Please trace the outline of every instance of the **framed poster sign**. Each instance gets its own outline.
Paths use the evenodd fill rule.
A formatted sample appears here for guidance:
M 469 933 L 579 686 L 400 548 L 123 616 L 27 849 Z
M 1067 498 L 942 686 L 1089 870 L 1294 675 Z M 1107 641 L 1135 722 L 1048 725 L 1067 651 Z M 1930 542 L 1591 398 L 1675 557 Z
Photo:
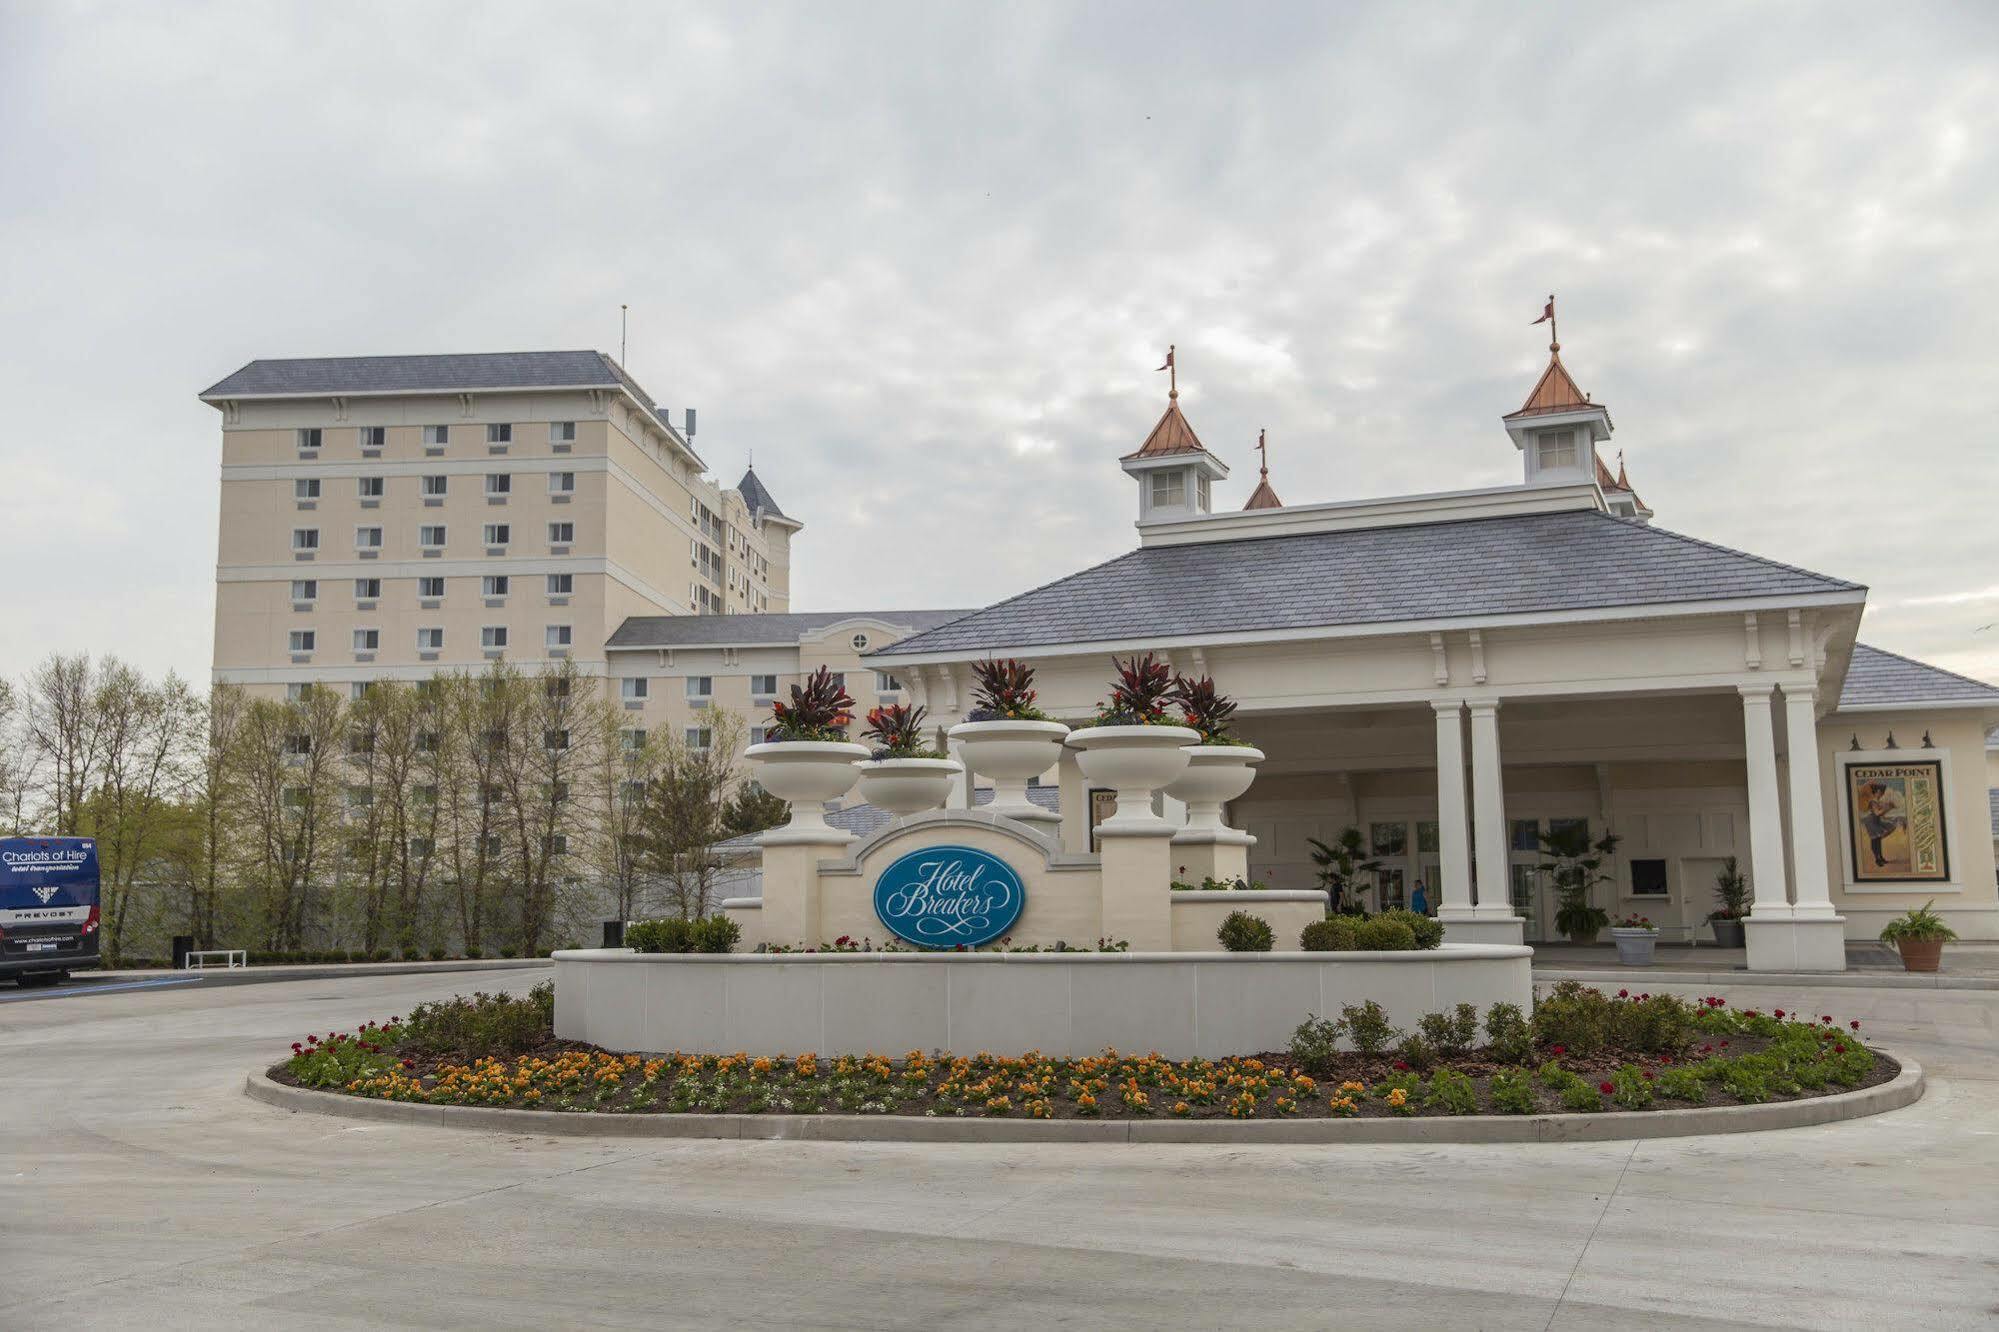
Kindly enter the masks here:
M 1847 762 L 1842 765 L 1849 866 L 1854 884 L 1946 883 L 1950 876 L 1945 820 L 1944 772 L 1940 758 L 1892 758 Z
M 1090 788 L 1088 792 L 1088 821 L 1090 850 L 1094 853 L 1100 850 L 1097 832 L 1098 826 L 1116 813 L 1117 803 L 1115 790 L 1108 788 Z

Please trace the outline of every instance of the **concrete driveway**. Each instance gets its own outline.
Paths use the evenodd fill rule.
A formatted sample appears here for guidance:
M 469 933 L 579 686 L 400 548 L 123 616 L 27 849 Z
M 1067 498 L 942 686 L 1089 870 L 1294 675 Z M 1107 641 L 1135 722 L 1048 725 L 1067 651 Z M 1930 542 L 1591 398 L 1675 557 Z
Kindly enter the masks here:
M 176 986 L 0 1005 L 0 1326 L 191 1327 L 1131 1326 L 1280 1327 L 1989 1326 L 1999 1312 L 1999 992 L 1743 987 L 1732 1000 L 1863 1018 L 1870 1034 L 1921 1059 L 1932 1076 L 1927 1099 L 1892 1115 L 1823 1128 L 1630 1144 L 1391 1147 L 927 1146 L 556 1139 L 355 1123 L 254 1105 L 241 1094 L 242 1077 L 309 1030 L 326 1032 L 472 987 L 524 989 L 543 973 L 517 970 L 470 976 L 377 976 L 230 987 Z

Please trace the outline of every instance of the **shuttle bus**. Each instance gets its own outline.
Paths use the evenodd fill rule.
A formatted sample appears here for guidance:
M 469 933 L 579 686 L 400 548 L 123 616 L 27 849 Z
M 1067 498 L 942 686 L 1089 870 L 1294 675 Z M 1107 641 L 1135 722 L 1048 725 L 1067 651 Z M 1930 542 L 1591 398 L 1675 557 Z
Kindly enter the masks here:
M 99 866 L 94 839 L 88 838 L 0 838 L 0 977 L 12 977 L 21 987 L 56 984 L 73 970 L 97 967 L 100 960 Z

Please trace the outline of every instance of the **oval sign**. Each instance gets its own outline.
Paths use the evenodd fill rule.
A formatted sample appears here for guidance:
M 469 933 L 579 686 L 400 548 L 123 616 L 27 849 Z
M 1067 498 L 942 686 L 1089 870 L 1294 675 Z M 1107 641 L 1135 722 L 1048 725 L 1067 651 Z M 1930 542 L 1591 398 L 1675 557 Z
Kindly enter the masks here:
M 1025 901 L 1024 887 L 1017 873 L 1004 861 L 987 852 L 960 846 L 936 846 L 914 851 L 895 860 L 877 877 L 873 897 L 875 912 L 885 927 L 906 941 L 929 949 L 975 948 L 1004 936 L 1020 915 Z

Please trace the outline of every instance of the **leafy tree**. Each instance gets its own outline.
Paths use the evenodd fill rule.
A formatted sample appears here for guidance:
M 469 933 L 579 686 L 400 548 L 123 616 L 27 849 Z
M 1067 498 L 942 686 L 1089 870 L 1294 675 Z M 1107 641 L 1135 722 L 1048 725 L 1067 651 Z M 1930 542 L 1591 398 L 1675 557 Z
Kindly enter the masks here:
M 1591 900 L 1596 886 L 1612 880 L 1613 875 L 1605 869 L 1621 839 L 1611 832 L 1592 842 L 1586 822 L 1560 823 L 1537 835 L 1540 852 L 1544 858 L 1537 871 L 1548 876 L 1557 893 L 1556 929 L 1576 942 L 1591 939 L 1610 923 L 1608 913 Z
M 743 781 L 725 805 L 723 813 L 724 836 L 730 838 L 764 831 L 782 825 L 789 816 L 789 806 L 783 799 L 772 794 L 753 781 Z
M 713 910 L 724 865 L 714 846 L 729 835 L 724 813 L 737 788 L 736 757 L 741 747 L 743 725 L 738 715 L 720 711 L 713 719 L 708 747 L 693 748 L 670 736 L 665 742 L 657 774 L 647 787 L 640 823 L 639 843 L 646 866 L 660 884 L 668 910 L 687 919 L 705 917 Z
M 1362 875 L 1372 876 L 1384 868 L 1381 861 L 1366 858 L 1366 847 L 1361 830 L 1355 826 L 1340 831 L 1331 844 L 1315 839 L 1307 839 L 1320 884 L 1328 893 L 1330 909 L 1334 913 L 1360 914 L 1365 910 L 1359 899 L 1369 886 L 1359 880 Z

